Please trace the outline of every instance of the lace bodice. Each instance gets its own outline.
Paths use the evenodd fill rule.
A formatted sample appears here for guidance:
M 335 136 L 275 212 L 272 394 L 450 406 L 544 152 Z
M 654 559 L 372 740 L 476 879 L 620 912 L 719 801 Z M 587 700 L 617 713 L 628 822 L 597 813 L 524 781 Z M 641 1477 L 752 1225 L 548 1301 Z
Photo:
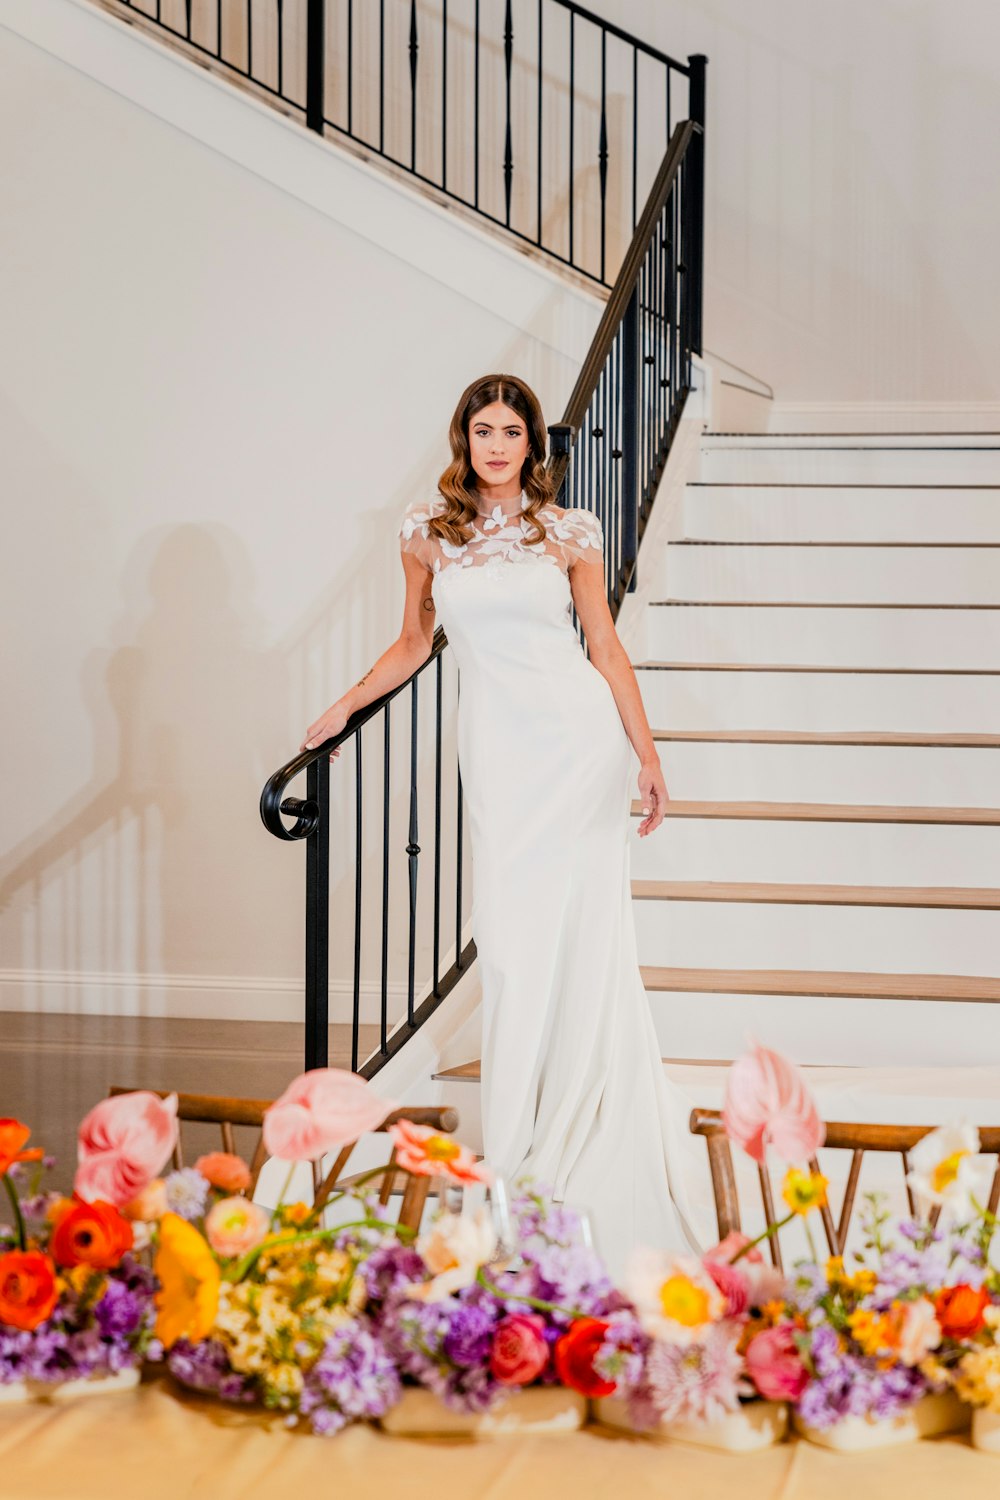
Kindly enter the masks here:
M 477 517 L 472 521 L 473 538 L 465 545 L 454 545 L 431 534 L 427 522 L 446 508 L 444 498 L 439 495 L 407 504 L 398 532 L 401 551 L 415 553 L 434 575 L 468 567 L 496 567 L 505 562 L 537 561 L 556 565 L 566 574 L 577 560 L 595 564 L 603 563 L 603 533 L 599 517 L 592 511 L 546 503 L 538 513 L 547 533 L 542 543 L 527 540 L 535 534 L 531 523 L 513 509 L 514 501 L 496 505 L 491 513 Z M 526 509 L 526 495 L 521 491 L 520 510 Z

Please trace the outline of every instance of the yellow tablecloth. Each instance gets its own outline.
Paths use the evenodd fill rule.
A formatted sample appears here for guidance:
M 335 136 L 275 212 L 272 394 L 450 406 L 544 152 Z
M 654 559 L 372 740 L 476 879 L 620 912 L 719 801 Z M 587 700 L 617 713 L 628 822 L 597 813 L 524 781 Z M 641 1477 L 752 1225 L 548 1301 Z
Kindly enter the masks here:
M 330 1496 L 422 1500 L 553 1500 L 662 1500 L 665 1495 L 697 1500 L 885 1500 L 931 1500 L 993 1500 L 1000 1485 L 1000 1458 L 976 1452 L 964 1437 L 947 1437 L 862 1455 L 837 1455 L 794 1439 L 757 1454 L 737 1456 L 652 1442 L 591 1427 L 573 1435 L 479 1441 L 390 1438 L 361 1425 L 328 1439 L 285 1429 L 277 1417 L 222 1406 L 191 1395 L 179 1399 L 158 1379 L 134 1392 L 93 1396 L 62 1407 L 40 1404 L 0 1409 L 0 1498 L 9 1500 L 301 1500 Z

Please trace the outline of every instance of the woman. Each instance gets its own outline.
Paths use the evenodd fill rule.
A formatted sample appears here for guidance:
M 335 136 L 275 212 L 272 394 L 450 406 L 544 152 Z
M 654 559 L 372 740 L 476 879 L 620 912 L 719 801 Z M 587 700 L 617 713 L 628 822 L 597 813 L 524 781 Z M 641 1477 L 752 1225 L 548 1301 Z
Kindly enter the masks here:
M 618 1269 L 634 1243 L 698 1250 L 679 1170 L 686 1110 L 668 1086 L 637 961 L 630 885 L 628 837 L 634 750 L 642 810 L 639 837 L 648 837 L 662 822 L 667 790 L 633 670 L 616 632 L 606 599 L 601 521 L 589 511 L 559 507 L 544 463 L 547 430 L 537 398 L 523 381 L 504 374 L 474 380 L 460 398 L 448 432 L 453 456 L 433 499 L 408 504 L 398 529 L 407 589 L 401 636 L 352 689 L 309 728 L 302 747 L 311 747 L 339 732 L 351 714 L 407 679 L 427 656 L 439 617 L 460 672 L 457 743 L 473 858 L 472 924 L 482 985 L 482 1111 L 485 1160 L 509 1181 L 526 1172 L 590 1216 L 598 1249 Z M 570 619 L 571 598 L 587 637 L 589 662 Z

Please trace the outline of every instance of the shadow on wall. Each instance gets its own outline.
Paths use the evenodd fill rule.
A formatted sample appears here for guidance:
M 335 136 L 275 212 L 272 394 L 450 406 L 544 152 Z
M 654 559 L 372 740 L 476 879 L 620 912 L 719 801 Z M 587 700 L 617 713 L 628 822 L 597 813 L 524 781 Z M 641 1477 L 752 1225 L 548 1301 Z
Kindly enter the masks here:
M 24 998 L 71 1010 L 85 1004 L 89 975 L 102 1002 L 127 1010 L 150 1005 L 150 994 L 136 994 L 133 976 L 267 974 L 269 954 L 291 951 L 286 940 L 299 921 L 288 888 L 299 873 L 260 857 L 265 832 L 252 815 L 265 773 L 257 743 L 269 703 L 283 713 L 286 690 L 282 654 L 264 645 L 262 624 L 252 605 L 252 568 L 244 545 L 229 528 L 188 524 L 146 534 L 125 564 L 126 602 L 109 649 L 89 652 L 83 670 L 84 692 L 94 725 L 93 780 L 5 860 L 0 872 L 6 962 L 24 969 Z
M 82 694 L 93 728 L 80 756 L 93 766 L 92 778 L 0 860 L 0 1004 L 41 1011 L 103 1011 L 125 1016 L 175 1015 L 300 1020 L 302 1001 L 304 848 L 273 841 L 256 813 L 263 782 L 298 746 L 303 730 L 373 662 L 395 636 L 404 592 L 395 532 L 405 504 L 416 495 L 431 495 L 447 455 L 446 432 L 453 399 L 488 366 L 521 372 L 537 390 L 566 397 L 576 365 L 533 336 L 517 334 L 494 362 L 456 371 L 439 403 L 438 438 L 421 461 L 392 463 L 386 505 L 351 518 L 356 540 L 346 553 L 337 529 L 345 507 L 331 507 L 329 540 L 312 535 L 307 545 L 327 549 L 327 583 L 277 642 L 256 602 L 260 566 L 236 530 L 224 524 L 186 524 L 150 529 L 134 546 L 120 569 L 124 600 L 105 647 L 79 651 Z M 390 1023 L 402 1013 L 407 989 L 410 689 L 394 700 L 391 722 L 389 829 L 383 819 L 384 715 L 364 733 L 362 1020 L 377 1018 L 382 984 L 383 848 L 389 852 L 388 1001 Z M 331 766 L 331 1019 L 349 1019 L 353 986 L 355 865 L 355 763 L 351 747 Z M 419 693 L 419 879 L 415 981 L 419 998 L 430 972 L 434 862 L 434 668 L 421 674 Z M 443 668 L 443 755 L 440 946 L 444 969 L 455 937 L 457 767 L 454 742 L 457 668 L 447 652 Z M 463 920 L 468 918 L 472 873 L 467 824 L 463 833 Z M 555 291 L 535 311 L 542 324 L 559 310 Z M 546 403 L 549 422 L 561 415 L 554 399 Z M 294 569 L 294 540 L 282 566 Z M 304 776 L 291 789 L 305 795 Z

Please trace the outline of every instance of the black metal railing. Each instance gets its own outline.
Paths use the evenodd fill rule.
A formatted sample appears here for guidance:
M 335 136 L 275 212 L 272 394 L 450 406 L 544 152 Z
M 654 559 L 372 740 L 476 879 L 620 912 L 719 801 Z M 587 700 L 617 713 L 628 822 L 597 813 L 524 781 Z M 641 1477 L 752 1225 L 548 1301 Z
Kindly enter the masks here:
M 461 946 L 467 904 L 464 874 L 461 778 L 454 745 L 449 743 L 449 777 L 454 773 L 455 798 L 451 832 L 443 842 L 442 771 L 445 735 L 441 682 L 447 643 L 443 628 L 437 627 L 429 657 L 407 681 L 352 716 L 341 732 L 321 746 L 298 754 L 267 781 L 259 808 L 265 826 L 280 839 L 306 839 L 306 1066 L 322 1066 L 329 1059 L 330 753 L 353 741 L 355 754 L 352 1067 L 370 1079 L 415 1033 L 475 961 L 475 940 Z M 616 618 L 628 590 L 635 587 L 638 548 L 691 382 L 691 355 L 699 352 L 703 223 L 704 57 L 691 57 L 692 96 L 702 115 L 676 127 L 561 423 L 550 426 L 550 470 L 559 487 L 560 503 L 594 508 L 603 521 L 609 607 Z M 363 866 L 368 862 L 363 817 L 365 770 L 364 729 L 382 721 L 379 990 L 376 1045 L 368 1051 L 361 1043 L 360 999 L 363 958 Z M 410 693 L 409 752 L 406 767 L 406 1012 L 389 1016 L 388 977 L 391 881 L 401 874 L 389 832 L 396 790 L 403 791 L 403 772 L 392 773 L 390 715 L 396 697 Z M 434 869 L 429 910 L 419 911 L 419 822 L 424 797 L 433 796 Z M 420 758 L 419 692 L 425 673 L 434 673 L 434 712 L 428 757 Z M 450 892 L 451 960 L 443 973 L 441 925 L 445 891 Z M 430 972 L 418 998 L 415 958 L 420 927 Z M 287 796 L 287 787 L 304 770 L 307 775 L 306 799 Z M 289 829 L 283 815 L 297 818 Z
M 105 5 L 172 38 L 209 66 L 242 82 L 316 132 L 347 139 L 604 286 L 613 283 L 676 122 L 700 118 L 691 68 L 569 0 L 406 0 L 102 0 Z M 648 127 L 654 117 L 663 120 L 663 135 Z

